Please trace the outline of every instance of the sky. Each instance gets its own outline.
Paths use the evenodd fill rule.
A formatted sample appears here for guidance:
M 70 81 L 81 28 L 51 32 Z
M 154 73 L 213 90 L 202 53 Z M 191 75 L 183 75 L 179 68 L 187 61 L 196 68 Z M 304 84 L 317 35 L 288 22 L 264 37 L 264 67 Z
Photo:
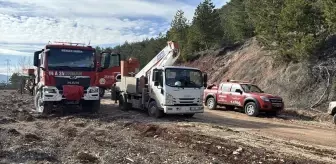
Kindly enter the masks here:
M 0 74 L 7 74 L 7 59 L 9 60 L 10 68 L 10 73 L 19 69 L 23 62 L 28 64 L 32 57 L 34 51 L 42 49 L 45 44 L 56 41 L 76 42 L 105 47 L 118 45 L 123 43 L 127 40 L 129 42 L 140 41 L 144 39 L 158 36 L 160 32 L 164 33 L 169 29 L 170 23 L 178 9 L 182 9 L 189 20 L 192 20 L 195 9 L 202 0 L 105 0 L 101 1 L 91 0 L 0 0 Z M 212 0 L 217 9 L 221 7 L 229 0 Z

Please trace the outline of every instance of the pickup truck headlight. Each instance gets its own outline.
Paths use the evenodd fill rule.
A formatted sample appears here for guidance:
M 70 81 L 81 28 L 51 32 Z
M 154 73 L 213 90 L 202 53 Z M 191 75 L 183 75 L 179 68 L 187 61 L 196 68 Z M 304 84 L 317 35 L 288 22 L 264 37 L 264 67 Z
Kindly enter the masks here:
M 174 100 L 173 96 L 167 93 L 166 94 L 166 105 L 173 105 L 174 104 L 173 100 Z
M 266 102 L 270 102 L 269 98 L 268 98 L 264 96 L 260 96 L 261 99 Z

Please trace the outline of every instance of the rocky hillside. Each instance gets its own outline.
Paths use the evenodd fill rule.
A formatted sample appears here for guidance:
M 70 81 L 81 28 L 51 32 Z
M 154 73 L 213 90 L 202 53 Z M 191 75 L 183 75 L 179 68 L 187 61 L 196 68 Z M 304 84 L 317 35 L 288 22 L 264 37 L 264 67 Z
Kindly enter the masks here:
M 330 83 L 332 83 L 332 73 L 323 69 L 322 64 L 320 67 L 309 64 L 302 63 L 278 64 L 270 55 L 272 52 L 263 49 L 255 38 L 253 38 L 246 41 L 243 45 L 239 45 L 230 49 L 224 48 L 218 50 L 206 51 L 199 53 L 199 58 L 191 62 L 185 63 L 180 65 L 196 67 L 208 73 L 209 83 L 218 83 L 227 79 L 244 80 L 248 80 L 260 86 L 264 91 L 282 96 L 284 99 L 287 108 L 298 108 L 303 109 L 310 108 L 315 104 L 317 104 L 313 107 L 322 110 L 326 110 L 326 105 L 334 96 L 332 89 L 334 85 L 330 84 L 326 92 L 326 88 L 328 85 L 328 77 L 330 77 Z

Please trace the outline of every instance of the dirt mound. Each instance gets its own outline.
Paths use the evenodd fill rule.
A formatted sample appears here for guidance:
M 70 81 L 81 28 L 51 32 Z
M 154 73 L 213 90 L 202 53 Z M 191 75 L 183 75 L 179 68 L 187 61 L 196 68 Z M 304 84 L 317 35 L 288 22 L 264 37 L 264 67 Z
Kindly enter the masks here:
M 297 108 L 306 109 L 318 102 L 327 87 L 328 77 L 332 77 L 332 72 L 329 70 L 330 76 L 328 76 L 321 63 L 320 65 L 314 64 L 300 63 L 280 64 L 272 59 L 272 52 L 263 49 L 255 38 L 248 40 L 242 45 L 234 47 L 236 49 L 231 49 L 227 50 L 224 48 L 217 50 L 210 50 L 202 52 L 198 54 L 199 58 L 189 63 L 179 64 L 182 65 L 196 67 L 208 73 L 209 80 L 209 84 L 214 83 L 218 84 L 220 82 L 228 79 L 243 80 L 248 80 L 260 86 L 265 91 L 274 94 L 279 95 L 284 98 L 285 104 L 287 108 Z M 320 103 L 321 110 L 326 111 L 327 99 L 328 97 L 330 101 L 336 95 L 333 90 L 328 90 Z M 332 89 L 330 84 L 328 89 Z
M 225 161 L 230 161 L 236 163 L 249 163 L 253 161 L 257 163 L 314 163 L 313 161 L 296 159 L 290 157 L 282 158 L 272 152 L 269 152 L 262 148 L 256 149 L 246 145 L 236 143 L 222 138 L 212 137 L 206 135 L 194 133 L 195 132 L 182 131 L 178 129 L 174 129 L 160 126 L 159 125 L 151 124 L 136 122 L 129 122 L 125 124 L 125 127 L 130 127 L 135 129 L 139 131 L 141 136 L 146 137 L 162 138 L 164 140 L 172 142 L 177 144 L 181 147 L 186 147 L 206 154 L 213 155 L 220 159 L 225 159 Z
M 28 95 L 22 95 L 17 93 L 13 91 L 5 91 L 7 92 L 2 91 L 0 94 L 0 124 L 3 124 L 9 121 L 9 122 L 18 121 L 33 121 L 35 120 L 33 116 L 29 113 L 34 109 L 33 97 Z

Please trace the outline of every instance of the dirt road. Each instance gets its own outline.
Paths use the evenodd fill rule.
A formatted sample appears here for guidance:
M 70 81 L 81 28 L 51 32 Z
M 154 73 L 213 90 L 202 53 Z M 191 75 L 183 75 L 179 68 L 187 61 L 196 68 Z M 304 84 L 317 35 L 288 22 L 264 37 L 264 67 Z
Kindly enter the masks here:
M 323 146 L 332 147 L 336 148 L 336 129 L 334 125 L 332 128 L 319 125 L 318 123 L 308 125 L 301 122 L 293 122 L 279 118 L 267 118 L 249 117 L 245 114 L 232 111 L 222 111 L 218 110 L 212 111 L 207 110 L 204 114 L 195 116 L 197 118 L 206 122 L 210 122 L 229 127 L 230 128 L 239 131 L 251 133 L 266 136 L 264 135 L 274 138 L 281 138 L 285 140 L 296 140 L 307 144 Z
M 284 153 L 294 154 L 298 156 L 303 156 L 307 158 L 336 163 L 336 127 L 330 123 L 324 123 L 286 120 L 279 118 L 274 118 L 260 117 L 262 118 L 249 117 L 242 113 L 231 111 L 212 110 L 214 111 L 205 110 L 207 111 L 203 114 L 197 115 L 195 120 L 199 120 L 199 122 L 205 122 L 226 127 L 243 135 L 228 136 L 224 137 L 239 142 L 245 143 L 252 146 L 259 147 L 263 147 L 269 150 Z M 211 133 L 216 136 L 221 136 L 220 132 L 214 131 Z
M 102 100 L 102 108 L 99 114 L 69 114 L 65 116 L 56 114 L 46 117 L 33 117 L 28 111 L 33 107 L 32 98 L 28 96 L 19 96 L 15 94 L 6 92 L 0 96 L 0 163 L 203 163 L 324 163 L 335 163 L 336 157 L 336 151 L 333 147 L 335 143 L 333 137 L 335 129 L 320 129 L 318 124 L 314 125 L 308 125 L 275 118 L 252 118 L 236 112 L 220 111 L 208 111 L 203 114 L 196 115 L 195 118 L 188 119 L 176 116 L 168 116 L 162 119 L 149 118 L 145 113 L 137 111 L 122 112 L 108 99 Z M 322 136 L 314 135 L 320 133 Z

